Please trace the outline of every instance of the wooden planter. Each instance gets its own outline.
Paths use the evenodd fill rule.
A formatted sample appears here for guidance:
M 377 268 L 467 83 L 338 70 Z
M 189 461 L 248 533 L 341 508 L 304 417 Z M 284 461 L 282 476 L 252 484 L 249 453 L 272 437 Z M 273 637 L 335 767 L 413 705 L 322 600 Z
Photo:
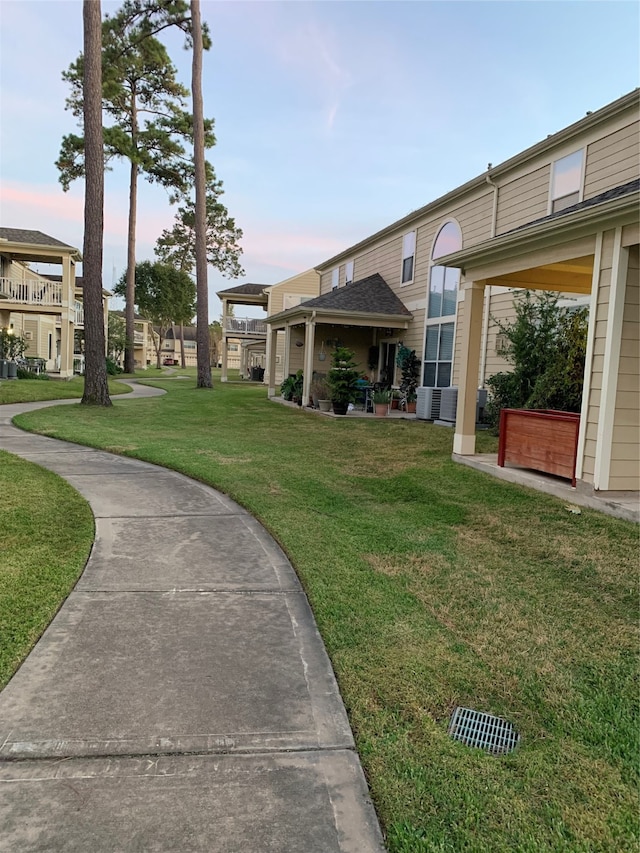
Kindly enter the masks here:
M 576 464 L 580 414 L 549 410 L 524 410 L 502 409 L 500 419 L 500 429 L 498 455 L 498 465 L 503 468 L 506 461 L 531 469 L 548 473 L 571 480 L 571 486 L 576 487 Z

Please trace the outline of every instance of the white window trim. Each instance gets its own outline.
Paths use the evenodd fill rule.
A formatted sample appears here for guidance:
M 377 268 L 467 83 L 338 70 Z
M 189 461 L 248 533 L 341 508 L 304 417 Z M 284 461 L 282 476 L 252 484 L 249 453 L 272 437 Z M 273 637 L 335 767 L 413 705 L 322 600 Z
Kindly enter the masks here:
M 451 363 L 451 368 L 450 385 L 445 387 L 453 387 L 453 381 L 455 364 L 458 312 L 456 307 L 456 313 L 445 317 L 433 318 L 428 318 L 425 323 L 424 330 L 422 348 L 421 371 L 421 384 L 424 385 L 424 374 L 426 358 L 426 333 L 428 327 L 445 323 L 453 323 L 453 339 Z M 436 360 L 436 364 L 440 363 L 440 360 Z
M 553 195 L 554 168 L 556 163 L 579 152 L 582 154 L 580 172 L 580 179 L 578 191 L 579 195 L 577 203 L 583 202 L 584 193 L 584 184 L 586 164 L 586 146 L 581 149 L 576 149 L 556 158 L 551 162 L 550 171 L 548 197 L 547 215 L 553 213 L 553 202 L 565 196 L 559 196 L 556 200 Z
M 354 260 L 350 260 L 345 263 L 345 286 L 348 284 L 353 283 L 354 279 L 354 266 L 355 268 Z M 351 277 L 348 277 L 348 267 L 351 266 Z
M 415 280 L 416 258 L 417 229 L 412 229 L 414 230 L 405 233 L 402 237 L 402 256 L 400 268 L 400 282 L 401 286 L 411 285 Z M 403 281 L 404 261 L 411 257 L 413 259 L 412 266 L 412 274 L 410 279 Z M 409 235 L 413 234 L 413 253 L 405 255 L 405 240 Z
M 337 289 L 339 285 L 339 267 L 335 267 L 331 272 L 331 290 Z

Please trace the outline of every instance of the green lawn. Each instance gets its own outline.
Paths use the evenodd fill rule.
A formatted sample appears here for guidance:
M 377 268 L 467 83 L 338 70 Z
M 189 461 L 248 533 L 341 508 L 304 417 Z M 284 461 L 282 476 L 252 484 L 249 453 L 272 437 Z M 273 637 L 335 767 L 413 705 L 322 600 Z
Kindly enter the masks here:
M 94 538 L 94 521 L 89 505 L 70 485 L 54 474 L 0 450 L 0 481 L 2 489 L 2 502 L 0 512 L 0 660 L 0 688 L 6 683 L 57 611 L 79 576 L 87 560 Z
M 415 421 L 331 419 L 267 402 L 264 388 L 238 384 L 197 391 L 190 380 L 161 379 L 168 395 L 143 401 L 117 401 L 108 411 L 71 405 L 22 415 L 19 424 L 42 432 L 145 459 L 183 472 L 227 492 L 261 520 L 287 551 L 305 587 L 336 672 L 389 849 L 393 853 L 429 851 L 638 851 L 638 527 L 585 509 L 578 515 L 567 512 L 562 501 L 493 479 L 450 460 L 452 431 Z M 499 714 L 512 721 L 522 736 L 521 748 L 510 757 L 494 758 L 451 741 L 446 734 L 450 713 L 458 705 Z M 481 433 L 478 450 L 494 450 L 496 439 Z
M 46 400 L 81 398 L 84 390 L 84 377 L 76 376 L 68 380 L 51 379 L 45 380 L 28 379 L 8 380 L 0 381 L 0 404 Z M 131 388 L 110 378 L 109 383 L 110 394 L 115 395 L 131 392 Z

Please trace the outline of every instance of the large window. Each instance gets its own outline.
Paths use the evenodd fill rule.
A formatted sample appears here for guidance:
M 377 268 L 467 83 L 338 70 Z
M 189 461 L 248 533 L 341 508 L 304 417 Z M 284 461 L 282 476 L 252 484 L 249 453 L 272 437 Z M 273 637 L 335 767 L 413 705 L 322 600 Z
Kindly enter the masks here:
M 403 236 L 402 270 L 401 275 L 401 280 L 402 284 L 412 282 L 414 275 L 414 265 L 416 232 L 413 231 Z
M 583 150 L 579 150 L 554 162 L 552 170 L 551 187 L 551 212 L 558 212 L 579 202 L 581 198 L 583 165 Z
M 458 269 L 445 267 L 434 262 L 439 258 L 462 248 L 462 235 L 458 224 L 449 220 L 439 231 L 432 250 L 432 266 L 430 270 L 424 355 L 423 385 L 429 387 L 448 387 L 451 382 L 455 328 L 455 319 L 460 273 Z
M 451 380 L 451 372 L 453 356 L 454 332 L 454 322 L 427 325 L 425 347 L 425 355 L 423 384 L 428 387 L 449 387 Z

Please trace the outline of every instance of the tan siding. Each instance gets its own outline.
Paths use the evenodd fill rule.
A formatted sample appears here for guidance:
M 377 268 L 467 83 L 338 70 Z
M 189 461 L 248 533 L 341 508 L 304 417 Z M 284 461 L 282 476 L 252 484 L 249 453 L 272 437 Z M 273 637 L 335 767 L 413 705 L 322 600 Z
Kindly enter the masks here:
M 460 358 L 462 343 L 462 338 L 464 323 L 464 302 L 458 302 L 454 342 L 454 351 L 452 377 L 451 382 L 452 386 L 458 386 L 459 382 Z
M 584 186 L 584 198 L 587 199 L 607 190 L 637 178 L 640 174 L 639 126 L 637 121 L 590 144 L 587 149 L 587 157 Z
M 364 254 L 355 257 L 354 274 L 358 281 L 375 273 L 379 273 L 396 292 L 400 285 L 402 254 L 402 236 L 400 235 L 368 251 Z
M 547 214 L 548 207 L 550 172 L 550 164 L 499 187 L 497 221 L 497 234 L 501 234 Z

